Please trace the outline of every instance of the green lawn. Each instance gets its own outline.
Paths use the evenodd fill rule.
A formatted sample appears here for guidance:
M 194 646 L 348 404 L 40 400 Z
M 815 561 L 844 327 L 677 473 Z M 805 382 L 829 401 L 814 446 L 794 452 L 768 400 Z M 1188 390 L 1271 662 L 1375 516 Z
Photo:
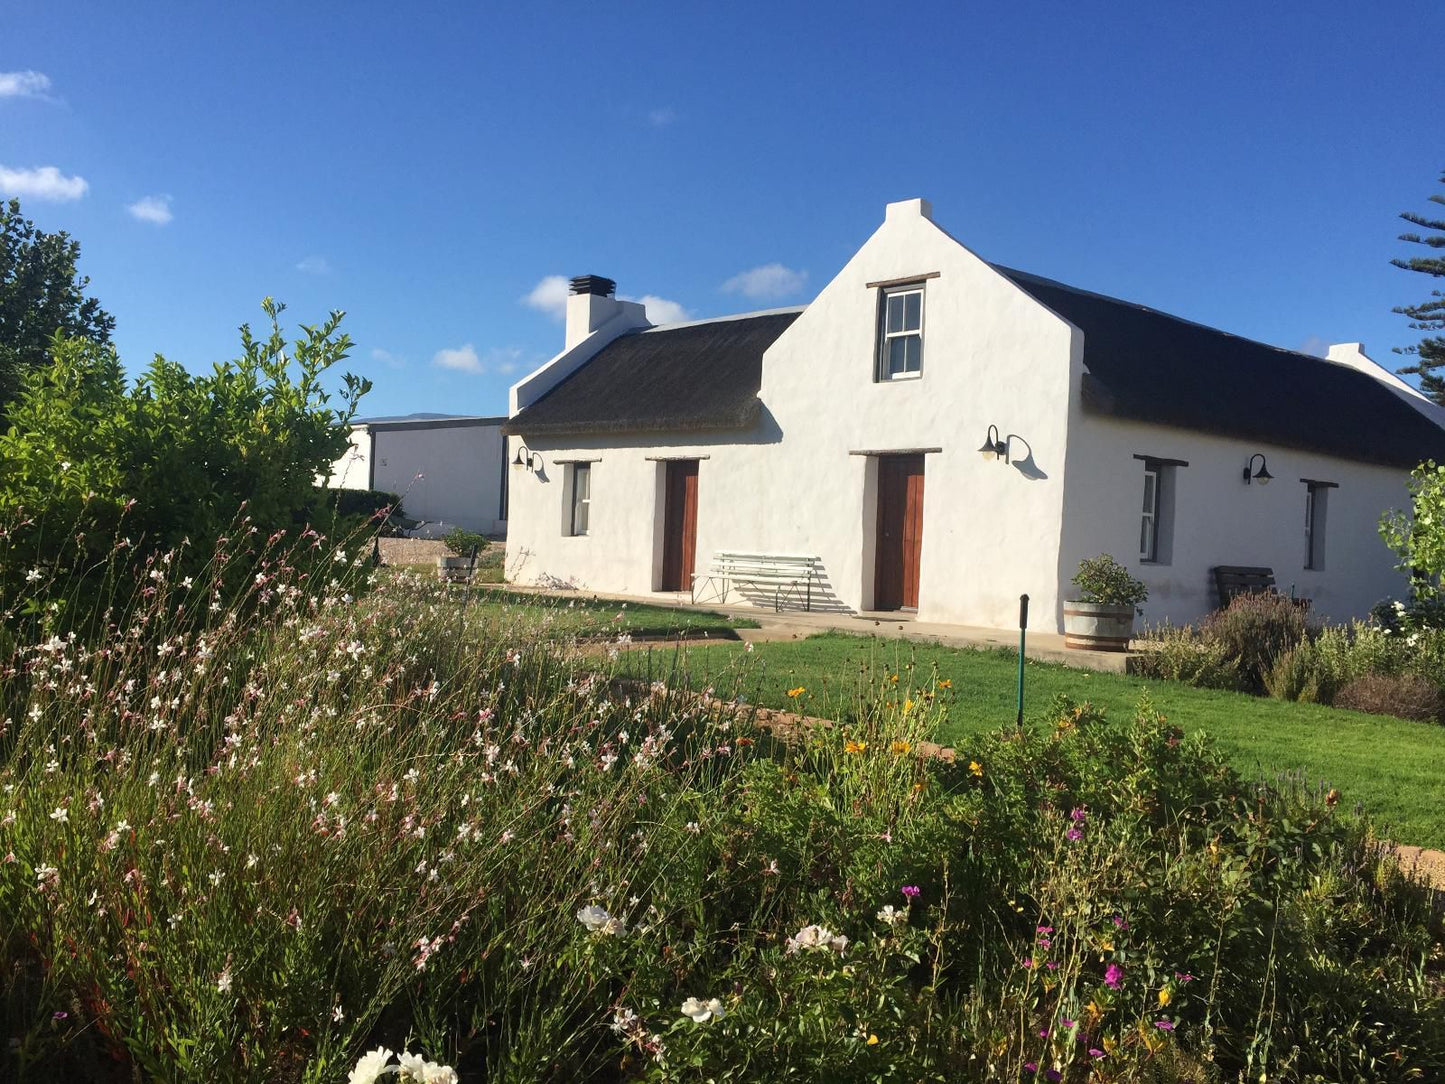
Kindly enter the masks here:
M 625 632 L 635 638 L 720 635 L 731 640 L 733 628 L 756 627 L 756 622 L 746 618 L 733 618 L 707 610 L 684 609 L 566 594 L 546 595 L 479 587 L 470 605 L 476 611 L 510 619 L 518 615 L 525 616 L 528 627 L 537 627 L 544 635 L 612 638 Z
M 1058 692 L 1105 707 L 1112 716 L 1127 716 L 1146 689 L 1158 710 L 1189 731 L 1205 731 L 1218 742 L 1241 773 L 1269 778 L 1288 771 L 1302 772 L 1309 781 L 1340 788 L 1345 801 L 1358 801 L 1399 841 L 1445 849 L 1445 727 L 1310 705 L 1285 702 L 1115 674 L 1099 673 L 1029 660 L 1026 665 L 1025 718 L 1035 718 Z M 681 669 L 692 686 L 712 685 L 721 693 L 738 693 L 765 707 L 795 707 L 820 717 L 845 718 L 856 699 L 896 672 L 908 680 L 907 666 L 912 663 L 919 685 L 929 681 L 935 666 L 939 678 L 952 680 L 950 716 L 937 740 L 966 752 L 970 736 L 1013 722 L 1016 712 L 1016 656 L 1004 651 L 973 651 L 881 638 L 826 634 L 803 640 L 757 644 L 751 653 L 738 643 L 689 647 L 684 655 L 652 649 L 650 661 L 634 652 L 622 664 L 638 674 L 649 661 L 654 678 Z M 800 685 L 808 691 L 796 702 L 785 692 Z

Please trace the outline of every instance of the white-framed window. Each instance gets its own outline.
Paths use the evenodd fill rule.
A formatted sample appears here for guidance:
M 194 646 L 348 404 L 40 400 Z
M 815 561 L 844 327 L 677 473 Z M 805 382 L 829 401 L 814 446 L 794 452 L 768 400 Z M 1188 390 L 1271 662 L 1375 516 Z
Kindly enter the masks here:
M 1322 570 L 1325 566 L 1325 537 L 1329 490 L 1336 487 L 1334 483 L 1302 479 L 1306 487 L 1305 510 L 1305 559 L 1304 568 L 1308 570 Z
M 585 536 L 588 532 L 590 511 L 591 463 L 579 462 L 572 465 L 570 532 L 571 536 Z
M 1160 471 L 1157 466 L 1146 465 L 1144 476 L 1143 503 L 1140 530 L 1140 560 L 1144 562 L 1153 562 L 1157 560 L 1158 546 Z
M 921 374 L 923 347 L 923 323 L 924 289 L 921 283 L 885 288 L 880 293 L 878 349 L 875 379 L 881 381 L 918 378 Z

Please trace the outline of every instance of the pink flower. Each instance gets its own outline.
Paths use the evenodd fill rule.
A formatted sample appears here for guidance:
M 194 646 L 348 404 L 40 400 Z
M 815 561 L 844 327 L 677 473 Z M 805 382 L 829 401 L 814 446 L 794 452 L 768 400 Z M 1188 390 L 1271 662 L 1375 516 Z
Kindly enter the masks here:
M 1066 831 L 1066 838 L 1071 841 L 1077 841 L 1082 838 L 1083 832 L 1077 828 L 1072 827 Z
M 1107 968 L 1104 977 L 1104 983 L 1111 988 L 1115 989 L 1119 988 L 1123 972 L 1117 963 L 1110 963 Z
M 1175 1024 L 1167 1019 L 1161 1019 L 1163 1020 L 1156 1021 L 1154 1026 L 1159 1029 L 1163 1030 L 1167 1032 L 1172 1032 L 1175 1028 Z
M 1075 823 L 1082 823 L 1087 817 L 1087 811 L 1082 807 L 1075 807 L 1070 813 L 1070 819 Z
M 1031 1062 L 1025 1062 L 1023 1068 L 1030 1073 L 1036 1073 L 1038 1069 L 1037 1063 L 1029 1061 Z
M 921 889 L 915 885 L 904 885 L 901 890 L 902 894 L 911 901 L 921 895 Z
M 1090 1047 L 1088 1050 L 1088 1054 L 1092 1057 L 1097 1058 L 1101 1058 L 1106 1057 L 1106 1053 L 1102 1049 L 1095 1047 Z

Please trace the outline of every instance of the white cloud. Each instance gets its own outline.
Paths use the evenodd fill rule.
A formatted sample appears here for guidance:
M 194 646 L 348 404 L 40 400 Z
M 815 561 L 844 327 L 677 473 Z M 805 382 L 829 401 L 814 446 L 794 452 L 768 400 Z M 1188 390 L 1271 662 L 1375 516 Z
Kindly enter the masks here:
M 726 281 L 721 288 L 723 292 L 738 293 L 755 300 L 780 299 L 797 293 L 806 285 L 807 272 L 790 269 L 780 263 L 774 262 L 741 272 Z
M 405 367 L 407 363 L 404 358 L 382 348 L 373 348 L 370 353 L 372 360 L 389 367 L 398 369 Z
M 686 321 L 691 318 L 689 311 L 678 302 L 652 295 L 645 295 L 638 298 L 624 297 L 623 300 L 636 301 L 642 303 L 645 307 L 648 319 L 655 324 L 668 324 Z
M 567 298 L 569 293 L 569 279 L 561 275 L 548 275 L 539 281 L 529 293 L 521 299 L 522 303 L 546 314 L 559 321 L 565 319 Z
M 170 206 L 172 197 L 168 195 L 155 195 L 144 197 L 126 206 L 126 210 L 135 219 L 157 225 L 166 225 L 172 221 L 173 215 Z
M 459 348 L 447 348 L 437 351 L 433 358 L 433 364 L 451 370 L 474 373 L 481 373 L 484 369 L 472 343 L 468 343 Z
M 5 195 L 55 201 L 68 201 L 81 198 L 88 190 L 88 183 L 80 176 L 66 177 L 53 165 L 31 169 L 11 169 L 0 165 L 0 193 Z
M 46 98 L 51 85 L 49 77 L 40 72 L 26 70 L 13 72 L 0 72 L 0 98 L 12 97 L 33 98 Z
M 296 264 L 296 269 L 304 273 L 315 275 L 326 275 L 331 273 L 332 267 L 324 256 L 315 253 L 306 257 Z
M 488 373 L 508 375 L 519 370 L 523 350 L 515 347 L 497 347 L 488 349 L 482 356 L 478 354 L 473 344 L 467 343 L 458 348 L 447 348 L 437 351 L 433 358 L 433 364 L 441 368 L 478 375 Z
M 674 123 L 677 119 L 677 112 L 672 106 L 653 108 L 648 114 L 648 123 L 654 127 L 666 127 Z

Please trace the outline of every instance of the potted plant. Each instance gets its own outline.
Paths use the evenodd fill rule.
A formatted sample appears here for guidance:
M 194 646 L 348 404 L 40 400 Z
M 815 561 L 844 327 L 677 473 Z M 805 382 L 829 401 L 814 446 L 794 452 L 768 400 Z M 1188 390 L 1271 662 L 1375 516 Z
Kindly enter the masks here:
M 449 531 L 442 539 L 452 556 L 437 556 L 438 574 L 442 579 L 454 582 L 466 582 L 471 579 L 477 554 L 487 549 L 488 540 L 480 534 L 457 527 Z
M 1065 647 L 1113 651 L 1126 651 L 1133 634 L 1134 619 L 1148 595 L 1148 588 L 1108 553 L 1081 560 L 1078 571 L 1072 581 L 1079 589 L 1078 598 L 1064 602 Z

